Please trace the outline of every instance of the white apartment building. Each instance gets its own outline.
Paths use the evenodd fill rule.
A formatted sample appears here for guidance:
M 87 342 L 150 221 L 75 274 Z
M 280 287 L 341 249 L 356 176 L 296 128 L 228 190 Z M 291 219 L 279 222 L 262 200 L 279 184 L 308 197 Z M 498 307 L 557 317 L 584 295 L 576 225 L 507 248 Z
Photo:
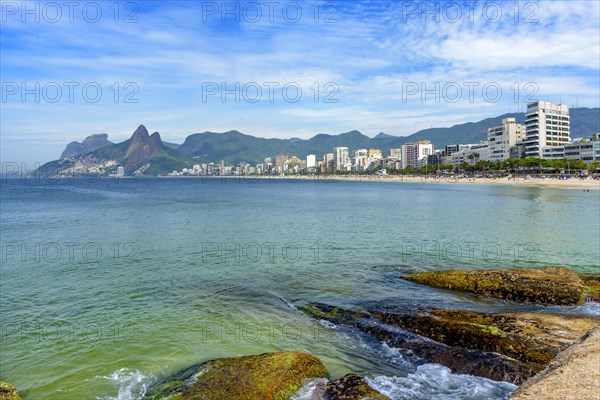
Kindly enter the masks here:
M 346 147 L 337 147 L 333 149 L 334 153 L 334 162 L 335 170 L 340 171 L 344 171 L 348 169 L 349 163 L 349 149 Z
M 414 143 L 406 143 L 401 146 L 401 164 L 403 169 L 408 167 L 412 167 L 417 168 L 419 165 L 419 161 L 434 153 L 434 149 L 433 145 L 428 141 L 421 141 Z
M 391 161 L 400 161 L 402 158 L 402 150 L 401 148 L 397 148 L 395 149 L 390 149 L 390 154 L 388 158 Z
M 570 122 L 569 109 L 567 105 L 557 105 L 544 101 L 539 101 L 527 105 L 525 124 L 526 135 L 524 140 L 526 157 L 543 157 L 544 154 L 549 155 L 555 153 L 550 149 L 544 152 L 544 148 L 549 147 L 562 146 L 571 141 L 570 136 Z
M 308 154 L 306 160 L 306 168 L 315 168 L 317 163 L 316 162 L 316 155 L 312 154 Z
M 476 164 L 479 161 L 489 161 L 491 156 L 490 152 L 490 148 L 487 142 L 483 142 L 478 144 L 469 144 L 461 145 L 460 150 L 452 153 L 451 157 L 451 166 L 457 166 L 464 162 L 466 162 L 472 165 Z
M 502 120 L 502 125 L 488 129 L 488 137 L 490 161 L 499 162 L 504 160 L 510 158 L 510 148 L 516 145 L 517 142 L 522 141 L 525 137 L 525 125 L 517 124 L 515 118 L 506 118 Z
M 578 160 L 586 162 L 588 165 L 595 161 L 600 161 L 600 136 L 593 136 L 591 137 L 581 139 L 572 143 L 565 144 L 564 149 L 564 157 L 568 160 Z
M 356 169 L 360 171 L 364 169 L 364 168 L 368 166 L 368 150 L 366 149 L 358 149 L 353 152 L 353 165 Z

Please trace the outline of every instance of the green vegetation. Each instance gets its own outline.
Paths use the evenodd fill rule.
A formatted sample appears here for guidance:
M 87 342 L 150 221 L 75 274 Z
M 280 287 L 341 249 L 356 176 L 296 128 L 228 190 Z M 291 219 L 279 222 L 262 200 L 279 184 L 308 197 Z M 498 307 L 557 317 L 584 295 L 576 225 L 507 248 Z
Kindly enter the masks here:
M 233 358 L 227 358 L 214 360 L 186 369 L 183 374 L 176 374 L 168 381 L 150 390 L 146 398 L 153 399 L 161 399 L 166 397 L 183 400 L 205 400 L 234 399 L 257 400 L 287 400 L 299 389 L 304 379 L 311 378 L 321 378 L 327 376 L 327 371 L 319 359 L 311 355 L 297 352 L 277 352 Z M 189 377 L 198 375 L 198 379 L 190 383 Z
M 600 168 L 600 162 L 594 161 L 589 167 L 584 161 L 576 161 L 563 159 L 549 160 L 538 158 L 511 159 L 500 162 L 494 162 L 482 160 L 476 161 L 472 166 L 470 163 L 464 162 L 456 167 L 449 165 L 429 165 L 418 168 L 409 167 L 401 170 L 391 169 L 387 169 L 386 172 L 391 175 L 418 174 L 432 174 L 440 171 L 469 172 L 474 172 L 485 173 L 496 175 L 511 173 L 516 174 L 522 173 L 549 174 L 569 173 L 574 174 L 580 171 L 586 170 L 592 173 L 597 172 Z M 477 159 L 476 154 L 471 154 L 471 161 Z

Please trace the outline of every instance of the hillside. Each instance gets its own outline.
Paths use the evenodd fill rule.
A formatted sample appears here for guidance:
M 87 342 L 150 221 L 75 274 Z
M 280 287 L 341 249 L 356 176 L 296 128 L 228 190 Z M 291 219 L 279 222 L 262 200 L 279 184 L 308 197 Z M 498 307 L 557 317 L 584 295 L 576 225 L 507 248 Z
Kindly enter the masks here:
M 50 162 L 39 168 L 40 172 L 44 174 L 59 175 L 83 173 L 91 169 L 109 173 L 116 173 L 117 167 L 122 166 L 127 175 L 138 173 L 146 175 L 156 175 L 191 166 L 191 160 L 187 159 L 177 151 L 166 146 L 162 141 L 159 133 L 155 132 L 150 136 L 144 125 L 140 125 L 129 139 L 121 143 L 108 145 L 94 151 L 55 161 Z
M 319 157 L 339 146 L 348 147 L 351 151 L 360 148 L 377 148 L 386 153 L 392 148 L 396 148 L 404 143 L 422 140 L 429 140 L 439 149 L 448 144 L 463 143 L 477 143 L 487 138 L 487 129 L 501 124 L 502 118 L 515 117 L 518 123 L 524 123 L 524 113 L 505 114 L 475 122 L 470 122 L 443 128 L 429 128 L 404 137 L 393 136 L 382 132 L 372 139 L 355 130 L 337 135 L 320 133 L 305 141 L 299 138 L 283 139 L 267 139 L 244 134 L 235 130 L 222 133 L 208 132 L 190 134 L 181 145 L 163 142 L 157 131 L 150 136 L 142 124 L 128 141 L 117 144 L 108 143 L 106 135 L 93 135 L 87 138 L 80 144 L 76 142 L 70 143 L 62 154 L 78 153 L 75 158 L 85 155 L 99 160 L 114 160 L 125 168 L 127 173 L 131 173 L 148 164 L 146 173 L 165 173 L 175 169 L 179 169 L 193 162 L 217 162 L 224 160 L 229 163 L 244 162 L 254 163 L 262 161 L 266 157 L 271 157 L 284 153 L 304 158 L 309 154 L 314 154 Z M 577 138 L 600 132 L 600 108 L 571 108 L 571 138 Z M 92 145 L 105 145 L 90 152 L 80 153 L 80 146 Z
M 108 134 L 104 133 L 102 134 L 94 134 L 87 137 L 80 143 L 76 141 L 69 143 L 61 155 L 60 159 L 72 157 L 82 154 L 88 153 L 96 150 L 114 144 L 108 140 Z

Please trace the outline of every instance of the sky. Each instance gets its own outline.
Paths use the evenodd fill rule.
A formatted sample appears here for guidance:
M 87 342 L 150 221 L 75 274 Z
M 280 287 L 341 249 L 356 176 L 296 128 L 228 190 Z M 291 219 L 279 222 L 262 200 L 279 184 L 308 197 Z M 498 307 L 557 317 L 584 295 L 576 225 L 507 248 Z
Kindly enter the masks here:
M 355 129 L 371 137 L 381 132 L 401 137 L 429 127 L 443 127 L 523 110 L 526 104 L 539 99 L 581 107 L 600 106 L 600 1 L 497 1 L 491 2 L 331 1 L 43 1 L 1 1 L 0 70 L 1 91 L 0 134 L 2 163 L 26 163 L 28 169 L 58 157 L 67 143 L 95 133 L 107 133 L 113 142 L 125 141 L 141 123 L 151 132 L 159 131 L 164 141 L 180 143 L 193 132 L 236 130 L 259 137 L 309 138 L 319 133 L 337 134 Z

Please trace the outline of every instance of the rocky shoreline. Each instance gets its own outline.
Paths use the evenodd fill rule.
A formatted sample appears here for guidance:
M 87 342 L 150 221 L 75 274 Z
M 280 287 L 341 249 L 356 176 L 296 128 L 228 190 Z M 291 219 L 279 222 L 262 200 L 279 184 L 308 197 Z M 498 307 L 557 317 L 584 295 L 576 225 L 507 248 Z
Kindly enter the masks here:
M 600 392 L 600 316 L 559 313 L 518 311 L 502 312 L 478 312 L 469 310 L 405 307 L 387 304 L 364 304 L 345 308 L 319 303 L 311 303 L 297 307 L 300 311 L 316 319 L 354 328 L 399 351 L 402 356 L 421 362 L 441 364 L 456 374 L 467 374 L 520 385 L 519 389 L 512 394 L 510 400 L 541 399 L 597 399 Z M 300 389 L 311 383 L 311 398 L 317 400 L 385 400 L 389 398 L 371 387 L 365 378 L 352 374 L 330 381 L 326 368 L 317 357 L 304 353 L 284 351 L 208 361 L 193 365 L 154 384 L 146 394 L 145 399 L 195 400 L 204 399 L 289 400 Z M 600 275 L 580 275 L 564 267 L 501 270 L 460 270 L 425 272 L 405 275 L 400 278 L 440 290 L 459 291 L 515 303 L 573 306 L 600 299 Z M 15 387 L 0 381 L 0 400 L 20 400 Z

